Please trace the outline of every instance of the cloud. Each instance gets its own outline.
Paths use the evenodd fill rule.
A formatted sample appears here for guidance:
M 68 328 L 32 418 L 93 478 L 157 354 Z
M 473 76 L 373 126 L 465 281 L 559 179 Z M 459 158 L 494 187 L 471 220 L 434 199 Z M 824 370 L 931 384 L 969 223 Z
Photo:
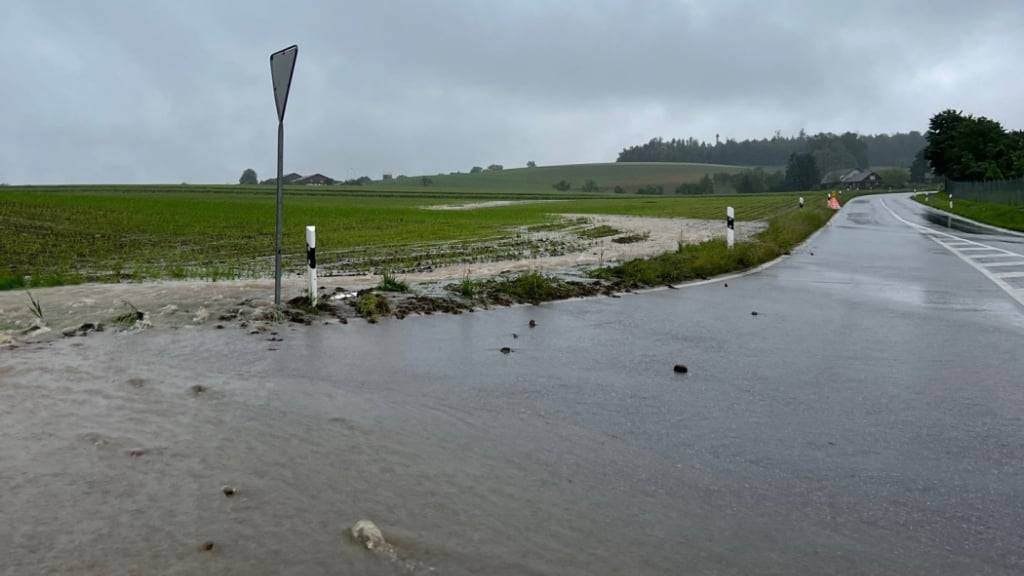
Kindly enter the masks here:
M 345 177 L 386 172 L 413 174 L 467 170 L 471 165 L 609 161 L 623 147 L 655 137 L 761 137 L 779 130 L 886 132 L 925 128 L 929 115 L 950 106 L 993 117 L 1012 127 L 1024 127 L 1024 114 L 1016 100 L 1024 84 L 1016 57 L 1023 49 L 1024 5 L 1018 2 L 860 2 L 619 1 L 425 2 L 411 0 L 384 2 L 89 3 L 21 2 L 8 7 L 0 32 L 7 42 L 0 60 L 7 81 L 0 84 L 6 126 L 0 144 L 0 180 L 13 183 L 116 182 L 231 182 L 248 166 L 266 177 L 274 171 L 276 130 L 267 55 L 293 42 L 301 45 L 286 126 L 286 169 Z

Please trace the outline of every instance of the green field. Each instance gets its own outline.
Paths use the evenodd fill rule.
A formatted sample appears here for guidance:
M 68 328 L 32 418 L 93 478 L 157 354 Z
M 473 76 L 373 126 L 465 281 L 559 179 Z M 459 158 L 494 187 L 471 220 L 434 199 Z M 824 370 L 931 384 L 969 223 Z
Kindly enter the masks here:
M 223 278 L 268 276 L 273 269 L 274 195 L 264 188 L 175 186 L 133 187 L 0 188 L 0 287 L 5 276 L 15 288 L 23 276 L 33 276 L 33 285 L 81 280 L 109 281 L 163 278 Z M 324 263 L 366 260 L 370 269 L 380 269 L 372 263 L 396 261 L 415 266 L 410 255 L 452 251 L 455 258 L 501 258 L 501 251 L 490 253 L 488 242 L 515 242 L 526 228 L 560 227 L 559 213 L 619 214 L 664 217 L 722 218 L 727 205 L 735 206 L 739 220 L 766 219 L 794 208 L 796 194 L 691 197 L 619 195 L 587 196 L 558 200 L 461 211 L 425 210 L 426 205 L 467 202 L 467 195 L 456 192 L 420 194 L 363 190 L 300 190 L 288 191 L 285 206 L 285 264 L 299 270 L 304 258 L 304 225 L 317 225 L 318 253 Z M 496 197 L 522 199 L 530 194 L 507 194 Z
M 961 199 L 955 199 L 953 210 L 949 208 L 947 194 L 935 193 L 928 196 L 921 194 L 914 196 L 915 200 L 930 207 L 953 213 L 980 222 L 1008 229 L 1019 231 L 1024 231 L 1024 207 L 1012 205 L 977 202 Z
M 555 192 L 552 185 L 561 180 L 569 182 L 573 191 L 578 191 L 587 179 L 593 180 L 601 191 L 612 191 L 616 185 L 631 192 L 642 186 L 662 185 L 669 194 L 681 183 L 699 181 L 703 176 L 718 173 L 735 173 L 746 169 L 745 167 L 707 164 L 669 163 L 590 163 L 508 169 L 471 174 L 426 175 L 433 181 L 432 186 L 422 187 L 419 176 L 375 182 L 371 186 L 389 189 L 428 188 L 435 187 L 440 189 L 456 191 L 463 190 L 498 193 L 521 192 Z

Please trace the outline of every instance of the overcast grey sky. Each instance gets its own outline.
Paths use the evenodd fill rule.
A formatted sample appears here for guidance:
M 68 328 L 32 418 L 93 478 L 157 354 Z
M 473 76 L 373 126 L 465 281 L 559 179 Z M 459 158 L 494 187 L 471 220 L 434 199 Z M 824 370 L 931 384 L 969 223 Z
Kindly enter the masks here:
M 2 136 L 0 143 L 0 180 L 10 183 L 233 182 L 247 166 L 266 179 L 275 171 L 275 117 L 268 54 L 295 42 L 300 48 L 286 122 L 286 170 L 344 178 L 388 172 L 411 174 L 468 170 L 472 165 L 612 161 L 621 148 L 654 137 L 763 137 L 780 130 L 887 132 L 925 129 L 929 115 L 948 106 L 992 117 L 1009 127 L 1023 128 L 1024 1 L 912 1 L 896 2 L 639 0 L 605 1 L 375 1 L 341 2 L 92 1 L 0 0 Z

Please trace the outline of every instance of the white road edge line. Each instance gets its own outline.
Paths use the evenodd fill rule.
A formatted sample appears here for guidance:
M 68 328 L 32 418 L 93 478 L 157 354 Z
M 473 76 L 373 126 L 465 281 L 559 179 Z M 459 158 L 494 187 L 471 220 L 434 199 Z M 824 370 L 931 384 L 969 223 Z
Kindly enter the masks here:
M 1024 307 L 1024 290 L 1016 289 L 989 271 L 980 263 L 975 262 L 958 253 L 955 249 L 938 240 L 937 235 L 945 236 L 980 246 L 987 246 L 983 244 L 910 222 L 899 216 L 888 206 L 884 199 L 879 199 L 883 206 L 893 217 L 910 227 L 916 229 L 932 239 L 963 261 L 976 269 L 998 286 L 1019 304 Z M 1020 257 L 1021 255 L 1003 249 L 988 247 L 1001 252 Z
M 986 268 L 1024 265 L 1024 258 L 1020 260 L 1016 261 L 998 262 L 988 263 L 983 264 Z

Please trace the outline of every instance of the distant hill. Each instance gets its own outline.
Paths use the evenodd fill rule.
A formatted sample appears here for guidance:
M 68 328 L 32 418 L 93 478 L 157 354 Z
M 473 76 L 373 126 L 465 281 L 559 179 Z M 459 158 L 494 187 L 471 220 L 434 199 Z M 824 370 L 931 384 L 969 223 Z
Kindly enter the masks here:
M 468 190 L 484 192 L 555 192 L 553 185 L 561 180 L 569 182 L 572 191 L 578 191 L 588 178 L 596 183 L 600 191 L 609 192 L 619 185 L 629 193 L 643 186 L 663 186 L 668 194 L 683 182 L 698 182 L 703 176 L 718 173 L 734 173 L 742 171 L 745 167 L 710 164 L 646 162 L 625 163 L 600 163 L 541 166 L 533 168 L 516 168 L 470 174 L 421 175 L 375 181 L 370 185 L 376 188 L 408 188 L 422 185 L 422 178 L 430 178 L 431 184 L 423 189 Z

